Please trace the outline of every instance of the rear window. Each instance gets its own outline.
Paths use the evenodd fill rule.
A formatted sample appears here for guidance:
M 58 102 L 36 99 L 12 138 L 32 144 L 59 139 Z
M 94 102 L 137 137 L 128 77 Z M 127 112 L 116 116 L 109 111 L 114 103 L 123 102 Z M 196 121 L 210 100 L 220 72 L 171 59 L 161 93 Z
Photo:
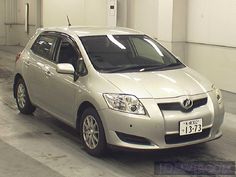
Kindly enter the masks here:
M 57 38 L 53 36 L 50 36 L 43 35 L 39 36 L 33 45 L 31 49 L 34 53 L 42 57 L 47 59 L 52 60 L 54 45 L 55 47 L 56 40 Z

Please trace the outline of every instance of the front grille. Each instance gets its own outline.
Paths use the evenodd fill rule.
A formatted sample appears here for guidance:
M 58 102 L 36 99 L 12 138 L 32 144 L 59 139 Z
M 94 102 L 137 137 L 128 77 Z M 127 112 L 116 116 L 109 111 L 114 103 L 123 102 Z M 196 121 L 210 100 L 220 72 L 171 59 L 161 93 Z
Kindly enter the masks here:
M 162 110 L 179 110 L 183 112 L 189 112 L 196 108 L 204 105 L 207 104 L 207 98 L 203 98 L 199 99 L 193 101 L 193 106 L 189 109 L 187 110 L 183 108 L 179 102 L 167 103 L 158 103 L 158 105 L 161 111 Z
M 137 136 L 127 134 L 118 132 L 116 132 L 117 136 L 123 141 L 129 143 L 143 145 L 149 145 L 151 144 L 150 141 L 145 138 Z
M 193 134 L 189 135 L 181 136 L 179 134 L 167 135 L 165 136 L 165 140 L 166 144 L 175 144 L 182 143 L 186 142 L 193 141 L 201 139 L 206 138 L 209 136 L 210 132 L 210 128 L 206 129 L 205 129 L 200 133 Z

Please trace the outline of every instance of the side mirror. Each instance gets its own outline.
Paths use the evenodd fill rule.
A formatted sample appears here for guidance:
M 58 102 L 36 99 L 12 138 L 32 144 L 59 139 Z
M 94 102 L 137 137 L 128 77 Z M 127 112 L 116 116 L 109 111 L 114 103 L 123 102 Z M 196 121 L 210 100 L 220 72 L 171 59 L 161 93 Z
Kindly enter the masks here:
M 74 74 L 74 81 L 75 81 L 81 76 L 85 76 L 87 73 L 87 71 L 83 58 L 79 58 L 76 63 L 76 70 Z
M 73 66 L 71 65 L 73 64 L 65 63 L 60 63 L 62 64 L 57 64 L 56 69 L 57 72 L 63 74 L 74 74 L 75 71 Z

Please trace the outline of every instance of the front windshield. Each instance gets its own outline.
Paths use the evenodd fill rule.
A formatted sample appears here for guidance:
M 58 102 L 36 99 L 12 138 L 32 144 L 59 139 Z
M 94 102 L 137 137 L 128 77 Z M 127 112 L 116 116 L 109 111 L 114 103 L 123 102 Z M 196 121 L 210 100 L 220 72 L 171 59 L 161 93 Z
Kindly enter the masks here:
M 89 36 L 80 38 L 87 53 L 95 69 L 101 72 L 125 72 L 140 71 L 160 70 L 167 69 L 184 67 L 184 65 L 180 62 L 157 42 L 147 36 L 143 35 L 106 35 L 102 36 Z

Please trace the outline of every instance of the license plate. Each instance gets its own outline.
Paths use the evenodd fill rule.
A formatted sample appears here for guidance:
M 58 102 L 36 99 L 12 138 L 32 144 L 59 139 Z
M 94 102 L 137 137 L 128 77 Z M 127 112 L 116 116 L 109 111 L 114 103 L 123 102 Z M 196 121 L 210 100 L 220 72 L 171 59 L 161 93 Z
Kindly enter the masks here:
M 195 120 L 181 121 L 180 123 L 180 127 L 179 132 L 180 136 L 193 134 L 202 132 L 202 119 L 193 119 Z

